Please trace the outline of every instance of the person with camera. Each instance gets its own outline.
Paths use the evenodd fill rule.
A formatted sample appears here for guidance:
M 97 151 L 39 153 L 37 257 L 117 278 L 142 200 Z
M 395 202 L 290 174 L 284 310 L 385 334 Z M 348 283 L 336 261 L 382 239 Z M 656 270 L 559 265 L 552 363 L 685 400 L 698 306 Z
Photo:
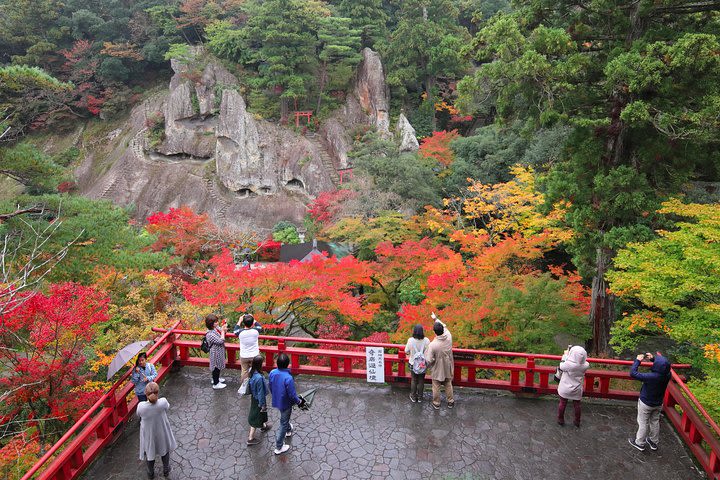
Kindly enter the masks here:
M 259 333 L 263 328 L 255 319 L 252 314 L 244 314 L 241 321 L 235 328 L 234 332 L 238 337 L 240 348 L 241 380 L 241 384 L 245 382 L 249 377 L 249 372 L 254 358 L 260 354 L 259 345 Z
M 569 400 L 572 400 L 574 409 L 574 426 L 580 428 L 581 412 L 581 401 L 583 393 L 583 386 L 585 373 L 589 367 L 587 360 L 587 351 L 581 346 L 573 346 L 569 345 L 563 356 L 559 368 L 562 372 L 557 391 L 560 398 L 557 416 L 557 422 L 560 426 L 564 426 L 565 422 L 564 416 L 566 407 Z
M 290 449 L 290 445 L 284 443 L 284 439 L 293 435 L 294 431 L 293 426 L 290 422 L 293 405 L 297 405 L 302 409 L 305 405 L 305 401 L 301 396 L 297 395 L 294 380 L 288 368 L 290 363 L 288 355 L 284 353 L 280 353 L 276 359 L 277 368 L 271 371 L 269 375 L 269 382 L 272 399 L 272 406 L 280 411 L 280 427 L 277 433 L 274 454 L 279 455 L 286 452 Z
M 134 385 L 134 390 L 139 402 L 147 401 L 147 398 L 145 394 L 145 388 L 148 383 L 154 381 L 158 375 L 156 369 L 152 363 L 147 362 L 147 354 L 143 352 L 138 355 L 135 365 L 130 377 L 131 381 Z
M 664 396 L 666 389 L 671 377 L 671 362 L 659 352 L 653 357 L 652 353 L 638 354 L 631 368 L 631 377 L 642 382 L 637 415 L 638 428 L 635 438 L 629 438 L 628 442 L 635 448 L 641 451 L 645 450 L 646 444 L 653 451 L 657 450 L 659 441 L 660 415 L 662 409 Z M 649 373 L 640 373 L 638 370 L 643 360 L 653 362 Z
M 205 323 L 208 330 L 205 337 L 210 348 L 209 355 L 209 367 L 211 371 L 213 388 L 217 390 L 226 388 L 225 379 L 220 377 L 221 370 L 225 368 L 226 362 L 225 336 L 227 331 L 227 325 L 225 321 L 221 323 L 219 317 L 214 314 L 208 314 L 205 319 Z

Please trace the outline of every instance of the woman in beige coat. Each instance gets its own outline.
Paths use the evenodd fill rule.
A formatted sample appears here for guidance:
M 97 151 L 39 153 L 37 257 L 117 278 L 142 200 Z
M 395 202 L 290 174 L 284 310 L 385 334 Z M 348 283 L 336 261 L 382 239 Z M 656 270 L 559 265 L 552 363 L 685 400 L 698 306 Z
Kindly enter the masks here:
M 453 408 L 454 404 L 454 397 L 452 384 L 452 380 L 454 372 L 454 360 L 452 350 L 452 336 L 445 324 L 436 319 L 433 328 L 436 335 L 435 339 L 428 345 L 427 361 L 428 365 L 431 369 L 432 387 L 432 391 L 433 397 L 432 404 L 435 409 L 440 409 L 440 387 L 444 385 L 446 395 L 448 408 Z

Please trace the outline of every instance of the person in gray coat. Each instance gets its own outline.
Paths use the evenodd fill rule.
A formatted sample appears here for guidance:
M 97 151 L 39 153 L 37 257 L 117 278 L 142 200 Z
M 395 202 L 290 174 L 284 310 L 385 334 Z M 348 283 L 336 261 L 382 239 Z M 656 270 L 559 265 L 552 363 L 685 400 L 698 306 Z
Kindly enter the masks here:
M 574 425 L 579 428 L 581 416 L 581 407 L 580 403 L 583 393 L 583 386 L 585 373 L 589 366 L 586 350 L 580 346 L 573 346 L 565 351 L 559 367 L 562 372 L 561 380 L 558 386 L 558 393 L 560 400 L 558 408 L 557 419 L 558 424 L 562 426 L 565 424 L 564 415 L 568 400 L 572 400 L 574 408 Z
M 137 413 L 141 420 L 140 427 L 140 441 L 139 458 L 147 462 L 148 479 L 155 479 L 155 473 L 154 468 L 156 455 L 160 455 L 163 463 L 163 476 L 168 477 L 171 469 L 169 461 L 170 452 L 178 447 L 167 417 L 167 412 L 169 408 L 169 402 L 164 398 L 158 398 L 160 388 L 156 382 L 149 382 L 144 390 L 148 400 L 138 404 Z

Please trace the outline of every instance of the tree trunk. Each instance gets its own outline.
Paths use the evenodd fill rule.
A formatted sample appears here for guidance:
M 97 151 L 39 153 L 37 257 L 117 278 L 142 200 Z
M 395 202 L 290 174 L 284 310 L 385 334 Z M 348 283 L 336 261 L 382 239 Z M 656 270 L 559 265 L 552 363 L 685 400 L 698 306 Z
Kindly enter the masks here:
M 435 77 L 432 75 L 428 75 L 426 78 L 426 93 L 429 102 L 433 100 L 432 92 L 434 88 L 435 84 Z M 433 132 L 437 130 L 437 123 L 435 105 L 433 104 L 432 116 L 431 123 L 432 130 Z
M 280 123 L 285 126 L 288 122 L 288 116 L 289 110 L 288 99 L 283 97 L 281 97 L 280 102 L 280 116 L 281 114 Z
M 608 353 L 609 349 L 610 328 L 614 320 L 615 316 L 614 304 L 615 297 L 607 292 L 607 284 L 605 276 L 611 260 L 612 252 L 608 249 L 601 247 L 597 249 L 596 261 L 597 265 L 597 271 L 592 281 L 590 319 L 593 331 L 593 339 L 592 350 L 595 355 L 600 355 Z
M 319 79 L 319 83 L 318 90 L 319 90 L 317 103 L 315 115 L 319 114 L 323 93 L 327 79 L 327 62 L 323 62 L 320 70 Z

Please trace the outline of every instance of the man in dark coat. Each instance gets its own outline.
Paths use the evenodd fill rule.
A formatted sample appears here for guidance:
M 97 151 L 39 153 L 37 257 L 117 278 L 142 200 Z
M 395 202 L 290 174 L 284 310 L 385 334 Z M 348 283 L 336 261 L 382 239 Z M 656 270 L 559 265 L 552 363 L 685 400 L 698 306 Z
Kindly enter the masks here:
M 638 427 L 635 439 L 628 439 L 629 443 L 642 452 L 647 444 L 653 451 L 658 449 L 659 435 L 659 421 L 665 392 L 671 376 L 671 365 L 668 359 L 658 352 L 655 357 L 650 353 L 638 355 L 631 368 L 630 374 L 632 378 L 642 381 L 642 385 L 638 402 L 638 413 L 637 417 Z M 653 360 L 653 364 L 649 373 L 639 373 L 638 369 L 643 358 L 648 361 Z

